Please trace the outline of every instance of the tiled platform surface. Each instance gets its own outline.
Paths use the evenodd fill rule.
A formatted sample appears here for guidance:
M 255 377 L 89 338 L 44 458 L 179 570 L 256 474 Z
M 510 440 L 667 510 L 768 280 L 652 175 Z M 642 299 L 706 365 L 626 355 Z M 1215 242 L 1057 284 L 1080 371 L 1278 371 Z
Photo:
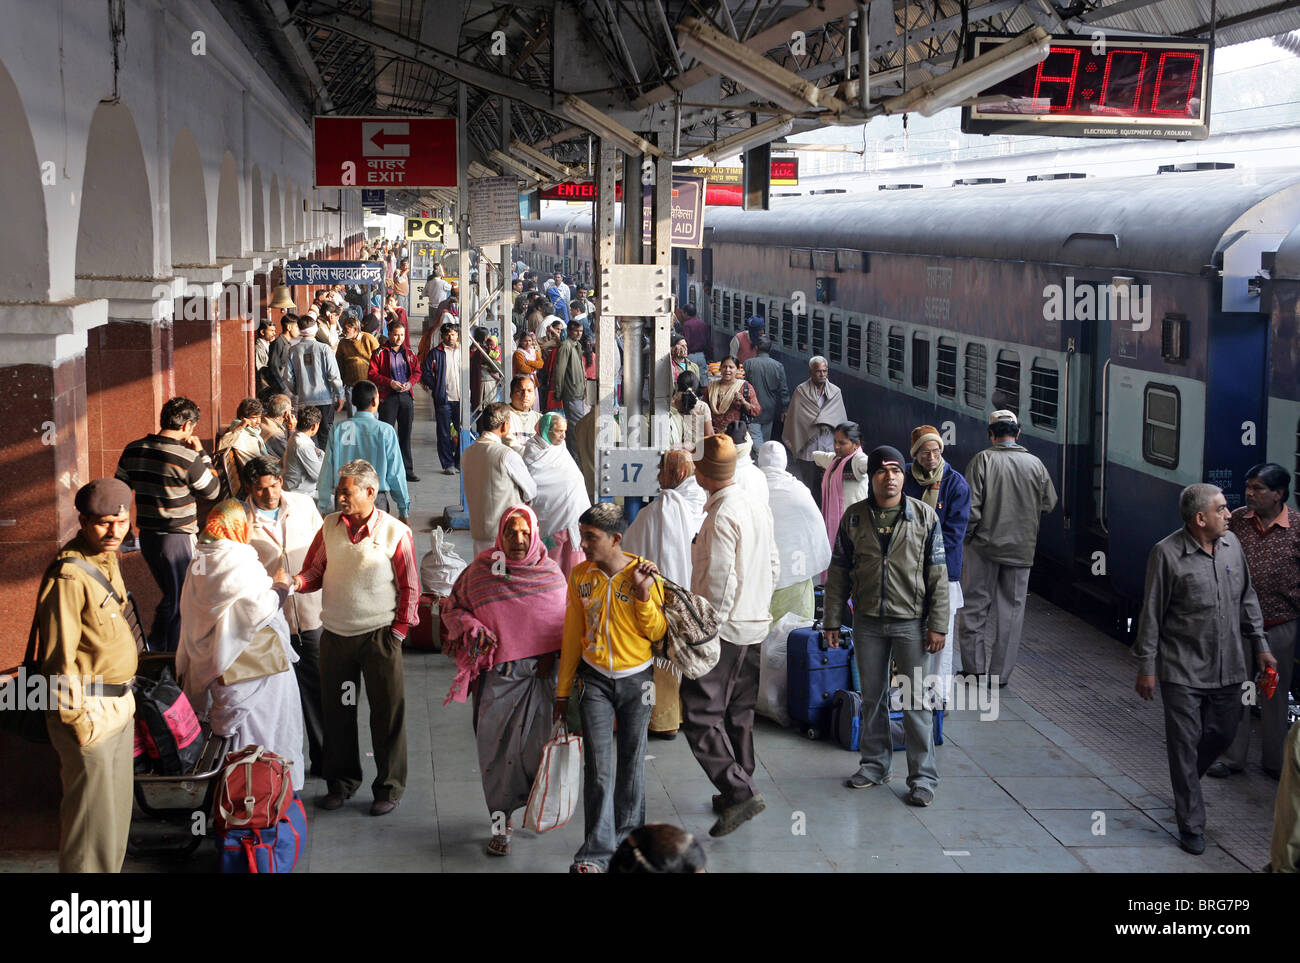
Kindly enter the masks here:
M 761 719 L 756 735 L 759 785 L 769 804 L 766 812 L 724 840 L 709 840 L 711 787 L 682 737 L 670 743 L 651 739 L 647 764 L 647 820 L 683 824 L 703 841 L 712 871 L 781 872 L 1244 872 L 1265 865 L 1276 784 L 1257 769 L 1257 756 L 1247 773 L 1226 781 L 1203 780 L 1209 815 L 1207 853 L 1195 858 L 1177 848 L 1159 702 L 1143 703 L 1133 691 L 1135 671 L 1125 647 L 1036 597 L 1030 597 L 1019 667 L 1002 695 L 997 720 L 981 721 L 976 710 L 950 713 L 937 758 L 941 781 L 932 808 L 904 806 L 906 765 L 903 753 L 895 753 L 894 781 L 885 787 L 854 792 L 842 780 L 856 769 L 856 755 Z M 369 818 L 367 789 L 337 813 L 321 813 L 311 804 L 325 789 L 318 779 L 307 784 L 311 840 L 298 872 L 564 872 L 581 842 L 581 810 L 570 825 L 540 837 L 519 830 L 508 859 L 486 857 L 483 848 L 490 834 L 467 705 L 441 706 L 453 676 L 450 660 L 435 652 L 406 654 L 410 780 L 405 798 L 395 814 Z M 432 427 L 426 406 L 416 413 L 417 483 L 412 522 L 427 533 L 430 517 L 455 500 L 459 476 L 443 476 L 434 467 Z M 206 846 L 187 863 L 128 859 L 128 872 L 208 871 L 214 859 Z M 53 870 L 53 853 L 0 853 L 0 871 Z M 454 541 L 468 557 L 469 537 L 458 532 Z M 427 551 L 428 536 L 417 534 L 417 554 Z

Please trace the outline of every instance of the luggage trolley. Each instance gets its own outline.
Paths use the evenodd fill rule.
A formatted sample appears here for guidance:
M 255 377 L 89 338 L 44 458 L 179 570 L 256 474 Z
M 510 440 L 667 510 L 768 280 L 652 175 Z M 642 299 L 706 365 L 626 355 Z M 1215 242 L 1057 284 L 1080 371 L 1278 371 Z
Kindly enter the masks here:
M 178 775 L 138 773 L 134 777 L 134 799 L 139 812 L 160 821 L 184 826 L 184 833 L 177 838 L 165 834 L 161 840 L 146 842 L 128 839 L 127 853 L 134 857 L 168 855 L 189 857 L 209 834 L 206 822 L 210 816 L 225 757 L 234 749 L 232 737 L 215 735 L 205 720 L 202 725 L 203 747 L 192 771 Z M 165 667 L 174 670 L 175 653 L 142 653 L 137 676 L 156 679 Z M 194 832 L 193 814 L 203 812 L 203 833 Z

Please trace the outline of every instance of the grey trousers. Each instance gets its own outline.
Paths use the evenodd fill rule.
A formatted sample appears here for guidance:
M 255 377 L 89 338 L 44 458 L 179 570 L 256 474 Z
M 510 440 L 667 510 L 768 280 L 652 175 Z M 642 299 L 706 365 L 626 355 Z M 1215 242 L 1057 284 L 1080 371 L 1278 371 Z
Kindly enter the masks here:
M 1015 666 L 1022 631 L 1030 571 L 1029 567 L 1003 565 L 989 560 L 969 543 L 965 549 L 961 582 L 964 604 L 957 617 L 957 632 L 964 672 L 993 676 L 1001 683 L 1008 681 Z
M 753 727 L 759 688 L 761 645 L 737 645 L 722 639 L 719 663 L 699 680 L 682 679 L 680 690 L 683 720 L 682 728 L 696 758 L 713 784 L 726 799 L 727 805 L 735 805 L 753 797 L 757 791 L 754 784 L 755 758 L 753 739 Z
M 918 671 L 922 677 L 929 671 L 930 655 L 924 647 L 924 621 L 857 616 L 854 620 L 854 648 L 861 681 L 862 715 L 860 746 L 860 769 L 875 782 L 882 782 L 891 775 L 893 751 L 889 720 L 890 663 L 892 658 L 900 674 L 910 682 Z M 935 754 L 932 710 L 924 707 L 926 694 L 923 689 L 905 700 L 903 720 L 908 771 L 908 788 L 921 787 L 933 791 L 939 782 Z
M 1297 619 L 1266 629 L 1265 636 L 1270 650 L 1277 660 L 1278 684 L 1273 699 L 1265 699 L 1262 693 L 1258 694 L 1257 701 L 1261 715 L 1262 767 L 1275 772 L 1281 771 L 1283 756 L 1282 746 L 1287 734 L 1287 703 L 1292 677 L 1297 637 Z M 1220 760 L 1235 770 L 1245 769 L 1247 763 L 1252 732 L 1252 720 L 1250 707 L 1245 705 L 1235 740 Z M 1248 665 L 1255 661 L 1250 657 Z
M 1199 779 L 1221 753 L 1233 742 L 1241 716 L 1241 686 L 1235 685 L 1212 688 L 1195 688 L 1164 681 L 1160 683 L 1165 719 L 1167 752 L 1179 831 L 1202 835 L 1205 827 L 1205 808 Z

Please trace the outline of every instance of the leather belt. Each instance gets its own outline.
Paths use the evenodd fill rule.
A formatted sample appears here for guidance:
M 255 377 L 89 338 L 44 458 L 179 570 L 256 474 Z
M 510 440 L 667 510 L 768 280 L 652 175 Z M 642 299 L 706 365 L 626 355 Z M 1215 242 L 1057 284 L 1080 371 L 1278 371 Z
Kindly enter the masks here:
M 85 686 L 83 692 L 85 696 L 96 697 L 121 697 L 132 691 L 134 681 L 123 684 L 115 684 L 93 683 Z

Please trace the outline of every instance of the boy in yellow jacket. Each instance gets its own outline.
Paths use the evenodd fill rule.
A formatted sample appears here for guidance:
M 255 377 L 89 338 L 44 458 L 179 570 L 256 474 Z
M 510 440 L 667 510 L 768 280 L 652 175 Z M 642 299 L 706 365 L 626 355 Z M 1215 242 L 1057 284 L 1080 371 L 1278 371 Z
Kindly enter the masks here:
M 556 721 L 564 720 L 575 675 L 580 676 L 579 705 L 584 737 L 584 843 L 575 856 L 571 872 L 604 872 L 621 840 L 645 821 L 644 760 L 648 722 L 654 702 L 652 643 L 666 632 L 663 586 L 654 563 L 622 551 L 622 538 L 628 524 L 621 508 L 613 503 L 597 503 L 579 518 L 581 545 L 587 560 L 574 567 L 570 576 L 555 712 Z

